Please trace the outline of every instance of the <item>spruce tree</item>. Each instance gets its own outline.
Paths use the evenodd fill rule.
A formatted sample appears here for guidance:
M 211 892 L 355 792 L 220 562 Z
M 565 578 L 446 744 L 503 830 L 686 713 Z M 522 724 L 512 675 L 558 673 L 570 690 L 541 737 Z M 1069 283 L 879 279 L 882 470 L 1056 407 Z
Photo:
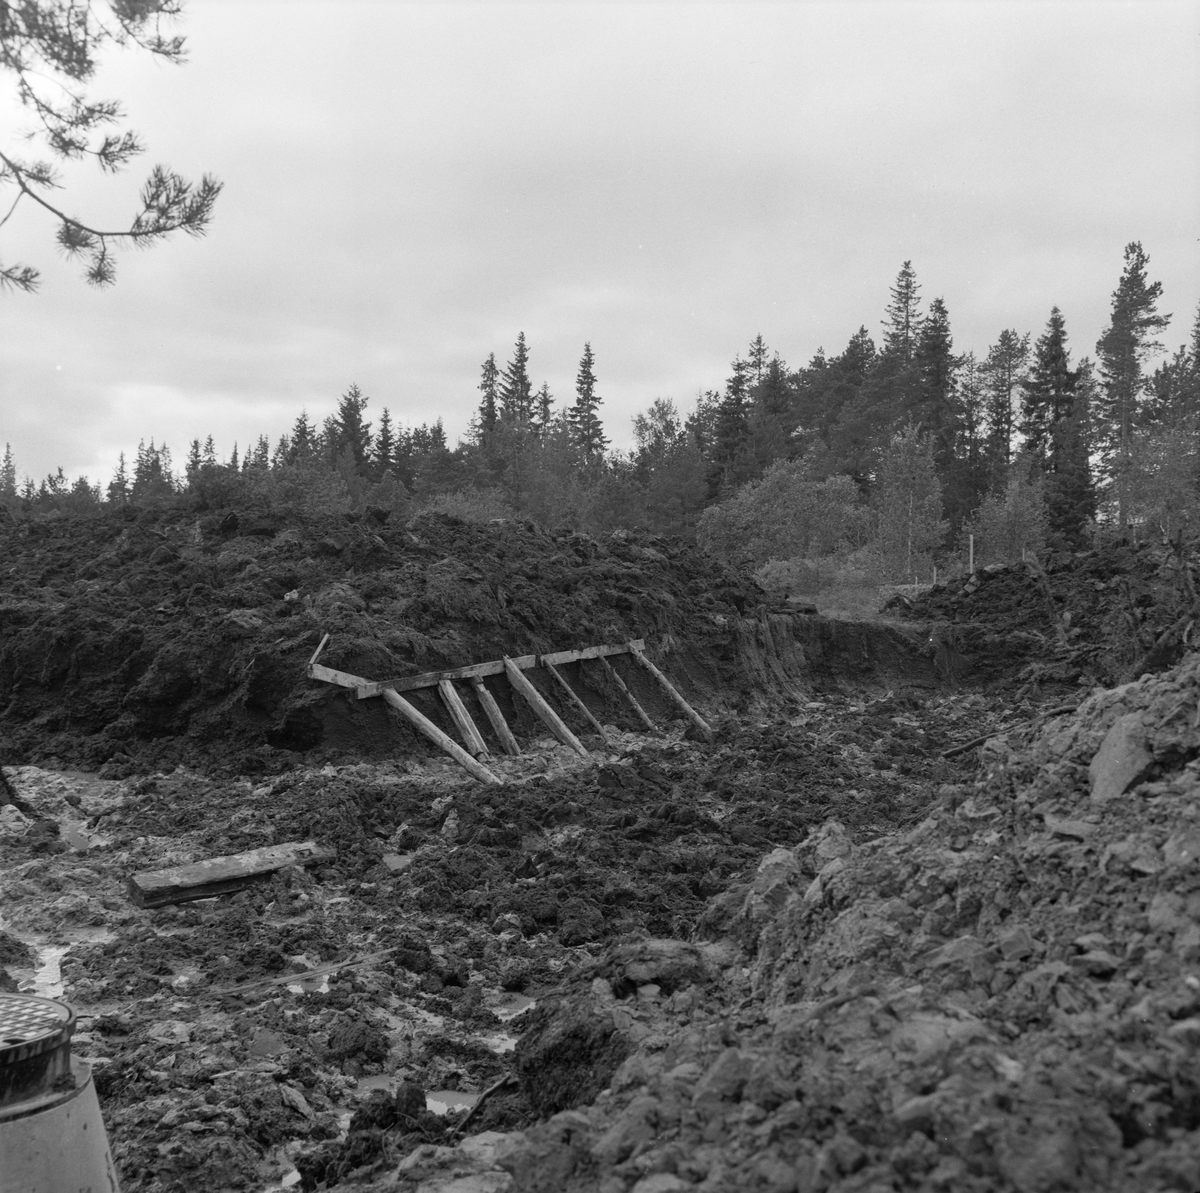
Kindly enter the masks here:
M 1042 471 L 1051 471 L 1052 427 L 1071 413 L 1078 373 L 1071 369 L 1064 316 L 1056 305 L 1052 310 L 1045 330 L 1035 343 L 1032 367 L 1021 385 L 1023 391 L 1020 430 L 1025 440 L 1024 449 Z
M 957 362 L 952 352 L 953 344 L 948 313 L 942 299 L 937 297 L 931 302 L 928 314 L 921 320 L 914 352 L 914 361 L 918 374 L 918 386 L 913 407 L 908 413 L 922 431 L 928 434 L 942 481 L 945 486 L 952 470 L 958 421 L 955 405 L 955 374 Z
M 987 445 L 986 452 L 993 486 L 1001 482 L 1012 460 L 1014 437 L 1014 409 L 1025 374 L 1029 356 L 1030 334 L 1019 335 L 1014 329 L 1001 330 L 995 345 L 990 346 L 981 370 L 986 396 Z
M 476 418 L 478 440 L 481 446 L 487 448 L 495 431 L 499 414 L 499 373 L 494 352 L 489 354 L 482 367 L 481 379 L 478 388 L 481 394 L 481 398 Z
M 529 423 L 532 413 L 532 387 L 528 372 L 529 355 L 524 332 L 520 332 L 516 341 L 513 359 L 507 364 L 500 382 L 501 416 L 512 425 L 524 426 Z
M 1060 536 L 1069 547 L 1080 547 L 1086 542 L 1086 530 L 1096 513 L 1096 496 L 1090 461 L 1092 400 L 1097 390 L 1091 361 L 1084 357 L 1075 373 L 1070 406 L 1050 427 L 1050 469 L 1045 488 L 1049 529 Z
M 308 418 L 306 410 L 302 410 L 293 425 L 290 435 L 288 458 L 289 464 L 310 458 L 316 452 L 318 432 Z
M 0 497 L 7 498 L 15 498 L 17 494 L 17 481 L 14 456 L 10 444 L 6 443 L 3 459 L 0 463 Z
M 576 450 L 583 459 L 590 462 L 601 457 L 609 443 L 597 412 L 602 399 L 596 394 L 597 379 L 594 372 L 594 356 L 589 342 L 585 342 L 584 350 L 579 363 L 575 387 L 576 399 L 568 414 L 571 440 Z
M 727 379 L 725 393 L 716 407 L 710 456 L 710 488 L 714 494 L 731 492 L 744 477 L 739 475 L 750 431 L 748 383 L 749 368 L 747 362 L 739 357 L 733 361 L 731 376 Z
M 1123 530 L 1128 522 L 1131 455 L 1139 403 L 1145 389 L 1143 362 L 1162 345 L 1154 337 L 1167 327 L 1171 316 L 1158 314 L 1157 304 L 1162 294 L 1162 283 L 1147 281 L 1148 258 L 1138 241 L 1126 245 L 1124 270 L 1112 298 L 1110 323 L 1095 347 L 1099 358 L 1102 387 L 1094 416 L 1096 437 L 1105 471 L 1117 492 L 1118 524 Z
M 911 262 L 906 260 L 901 267 L 895 283 L 890 289 L 891 299 L 885 311 L 883 353 L 896 365 L 905 366 L 912 362 L 921 325 L 919 301 L 920 290 Z
M 377 480 L 382 478 L 384 474 L 394 463 L 396 440 L 389 408 L 384 408 L 380 414 L 379 428 L 374 441 L 371 453 L 371 466 Z
M 109 502 L 115 504 L 124 504 L 129 500 L 130 488 L 125 454 L 122 450 L 119 454 L 118 464 L 113 477 L 107 487 L 107 497 Z
M 213 437 L 210 433 L 206 438 L 203 450 L 202 462 L 203 466 L 215 468 L 218 464 Z
M 553 421 L 553 406 L 554 400 L 547 383 L 543 382 L 533 399 L 532 429 L 539 439 L 545 439 L 551 428 Z
M 768 367 L 769 351 L 760 332 L 750 344 L 747 361 L 751 384 L 757 385 L 761 383 Z
M 360 469 L 367 463 L 371 446 L 370 422 L 365 420 L 364 413 L 369 401 L 356 384 L 351 384 L 346 393 L 340 397 L 335 415 L 327 423 L 331 441 L 326 444 L 326 449 L 335 461 L 340 459 L 348 449 L 356 469 Z

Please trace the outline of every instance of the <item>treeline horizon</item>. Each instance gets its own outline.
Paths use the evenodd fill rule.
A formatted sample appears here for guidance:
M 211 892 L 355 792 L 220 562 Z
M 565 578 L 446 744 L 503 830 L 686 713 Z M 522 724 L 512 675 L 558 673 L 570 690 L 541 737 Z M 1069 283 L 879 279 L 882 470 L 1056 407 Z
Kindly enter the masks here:
M 793 369 L 757 335 L 733 361 L 723 387 L 703 390 L 688 413 L 661 397 L 633 419 L 635 445 L 630 451 L 611 451 L 600 412 L 603 400 L 592 345 L 585 342 L 570 403 L 533 384 L 523 331 L 503 367 L 492 352 L 481 365 L 477 405 L 467 434 L 450 447 L 441 421 L 405 427 L 385 407 L 372 422 L 369 397 L 352 384 L 319 427 L 302 411 L 288 432 L 219 457 L 211 436 L 193 440 L 178 466 L 167 446 L 143 442 L 105 486 L 57 473 L 19 486 L 11 448 L 0 462 L 0 499 L 25 511 L 178 501 L 201 509 L 242 504 L 328 510 L 438 508 L 467 517 L 518 517 L 595 532 L 625 527 L 695 537 L 736 563 L 871 551 L 890 576 L 915 574 L 956 553 L 965 535 L 1013 522 L 1005 551 L 1080 546 L 1104 532 L 1173 534 L 1200 515 L 1200 309 L 1186 341 L 1152 368 L 1171 317 L 1158 311 L 1163 286 L 1148 277 L 1149 259 L 1138 242 L 1130 242 L 1112 299 L 1110 321 L 1090 355 L 1073 358 L 1066 315 L 1055 305 L 1040 332 L 1002 328 L 984 354 L 955 353 L 949 310 L 939 296 L 923 307 L 916 272 L 906 260 L 889 292 L 878 343 L 864 323 L 836 356 L 820 349 L 806 365 Z M 816 539 L 794 526 L 750 549 L 745 531 L 803 509 L 827 523 Z M 881 534 L 906 540 L 903 564 Z M 907 524 L 896 521 L 895 502 L 908 506 Z

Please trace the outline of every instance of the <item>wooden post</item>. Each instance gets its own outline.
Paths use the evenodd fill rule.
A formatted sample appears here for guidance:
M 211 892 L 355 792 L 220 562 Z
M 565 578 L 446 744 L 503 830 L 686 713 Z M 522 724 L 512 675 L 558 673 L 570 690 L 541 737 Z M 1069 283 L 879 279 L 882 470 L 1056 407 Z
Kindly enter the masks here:
M 474 722 L 451 681 L 442 679 L 437 685 L 439 693 L 469 753 L 477 758 L 487 756 L 489 752 Z
M 406 720 L 436 744 L 479 781 L 495 785 L 502 785 L 502 780 L 463 749 L 415 707 L 393 690 L 387 689 L 382 694 L 385 701 L 398 711 Z
M 330 638 L 330 634 L 327 631 L 321 639 L 317 647 L 309 661 L 309 666 L 312 666 L 320 655 Z
M 657 727 L 634 696 L 625 683 L 609 662 L 607 658 L 601 657 L 600 662 L 610 677 L 632 706 L 640 720 L 649 731 L 656 732 Z
M 637 660 L 659 683 L 667 694 L 680 708 L 695 727 L 707 738 L 711 737 L 712 731 L 707 723 L 686 700 L 665 675 L 639 648 L 631 646 L 630 652 Z
M 497 702 L 484 683 L 482 677 L 476 675 L 468 677 L 473 689 L 505 752 L 512 756 L 519 756 L 521 752 L 519 744 L 507 724 Z
M 604 744 L 611 747 L 611 743 L 601 724 L 571 687 L 565 678 L 552 663 L 547 662 L 545 665 L 547 670 L 563 690 L 568 698 L 592 726 L 600 737 Z
M 507 675 L 514 688 L 525 698 L 538 716 L 560 742 L 567 745 L 583 758 L 589 758 L 587 750 L 532 684 L 507 656 L 503 659 Z

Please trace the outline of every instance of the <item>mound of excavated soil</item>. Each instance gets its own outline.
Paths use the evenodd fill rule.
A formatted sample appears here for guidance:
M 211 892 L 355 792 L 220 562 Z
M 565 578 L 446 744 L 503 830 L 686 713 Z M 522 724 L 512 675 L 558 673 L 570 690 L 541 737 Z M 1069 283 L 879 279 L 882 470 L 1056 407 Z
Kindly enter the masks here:
M 446 516 L 426 516 L 406 526 L 342 520 L 303 525 L 127 508 L 95 515 L 0 521 L 0 545 L 7 569 L 0 604 L 0 730 L 10 763 L 46 758 L 109 765 L 109 775 L 185 762 L 269 773 L 292 763 L 298 751 L 381 755 L 429 751 L 376 700 L 355 707 L 342 692 L 308 680 L 304 666 L 325 631 L 333 636 L 322 663 L 370 678 L 390 678 L 496 658 L 647 637 L 687 689 L 746 696 L 752 679 L 736 666 L 734 621 L 762 594 L 697 550 L 678 541 L 543 533 L 526 523 L 469 524 Z M 595 668 L 575 676 L 609 719 L 634 724 Z M 526 730 L 534 723 L 501 682 L 495 689 L 504 709 Z M 451 729 L 434 693 L 413 697 L 426 714 Z M 638 674 L 632 682 L 657 707 L 661 697 Z
M 976 681 L 988 679 L 1008 684 L 1063 685 L 1107 685 L 1166 669 L 1180 660 L 1192 636 L 1191 625 L 1200 614 L 1194 565 L 1189 553 L 1145 544 L 1110 543 L 1092 551 L 1053 555 L 1044 568 L 1035 563 L 991 566 L 936 586 L 913 599 L 898 595 L 888 601 L 887 611 L 933 625 L 930 654 L 944 679 L 956 671 Z
M 408 1189 L 402 1178 L 435 1182 L 454 1173 L 510 1173 L 512 1190 L 773 1191 L 976 1190 L 980 1193 L 1200 1189 L 1200 657 L 1192 655 L 1172 673 L 1094 695 L 1073 715 L 1054 718 L 1029 741 L 995 739 L 985 752 L 985 773 L 974 782 L 945 785 L 933 813 L 909 831 L 864 842 L 830 819 L 796 847 L 770 852 L 749 885 L 712 903 L 698 944 L 664 940 L 613 951 L 547 1004 L 518 1047 L 518 1062 L 554 1061 L 582 1042 L 604 1040 L 594 1057 L 624 1057 L 604 1076 L 604 1091 L 556 1079 L 559 1112 L 540 1126 L 492 1140 L 485 1165 L 461 1150 L 413 1157 L 407 1170 L 370 1188 Z
M 456 1117 L 428 1115 L 412 1092 L 481 1091 L 510 1073 L 517 1082 L 488 1101 L 473 1130 L 521 1127 L 599 1089 L 632 1048 L 629 1033 L 585 1020 L 578 1032 L 539 1005 L 525 1012 L 576 971 L 600 968 L 630 1007 L 652 977 L 666 994 L 681 998 L 711 962 L 640 953 L 647 937 L 691 937 L 715 896 L 749 881 L 763 852 L 796 845 L 832 816 L 855 842 L 919 821 L 938 782 L 969 775 L 973 761 L 941 759 L 941 749 L 1002 720 L 980 697 L 851 699 L 836 696 L 788 703 L 769 718 L 720 720 L 712 742 L 617 733 L 616 749 L 588 765 L 548 739 L 533 743 L 522 758 L 494 760 L 507 785 L 485 791 L 450 763 L 374 763 L 299 769 L 258 784 L 183 771 L 118 780 L 16 767 L 6 773 L 21 806 L 0 819 L 0 885 L 12 975 L 25 984 L 58 948 L 65 995 L 81 1017 L 75 1051 L 92 1059 L 115 1157 L 128 1193 L 266 1186 L 266 1175 L 296 1165 L 308 1189 L 372 1164 L 392 1165 L 419 1144 L 446 1144 Z M 232 897 L 148 911 L 131 905 L 125 885 L 129 873 L 309 836 L 336 847 L 337 859 L 310 871 L 290 870 Z M 326 980 L 295 975 L 351 959 L 359 964 Z M 511 1050 L 528 1022 L 528 1043 Z

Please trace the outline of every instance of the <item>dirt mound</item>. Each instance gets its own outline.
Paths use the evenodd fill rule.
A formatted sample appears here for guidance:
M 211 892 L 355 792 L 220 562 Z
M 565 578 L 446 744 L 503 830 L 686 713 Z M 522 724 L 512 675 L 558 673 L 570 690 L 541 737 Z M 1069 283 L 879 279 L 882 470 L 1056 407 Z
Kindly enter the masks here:
M 770 853 L 736 906 L 719 907 L 709 926 L 743 951 L 714 979 L 669 992 L 653 982 L 635 988 L 600 975 L 559 1005 L 577 1032 L 580 1017 L 614 1026 L 609 1048 L 629 1048 L 605 1096 L 507 1140 L 494 1161 L 529 1188 L 592 1190 L 606 1181 L 657 1189 L 927 1189 L 999 1190 L 1194 1189 L 1200 1165 L 1200 831 L 1198 827 L 1200 658 L 1192 654 L 1176 671 L 1092 696 L 1075 715 L 1054 718 L 1031 741 L 995 740 L 985 752 L 986 773 L 974 783 L 945 785 L 933 813 L 906 833 L 859 842 L 837 821 L 827 821 L 798 847 Z
M 108 766 L 112 776 L 184 762 L 232 766 L 246 773 L 280 770 L 306 749 L 371 754 L 424 751 L 378 700 L 353 707 L 340 692 L 308 681 L 304 666 L 324 631 L 333 635 L 322 662 L 370 678 L 396 677 L 511 655 L 649 637 L 683 684 L 704 691 L 747 689 L 731 647 L 737 615 L 762 597 L 752 585 L 684 543 L 619 534 L 600 541 L 581 534 L 547 534 L 526 523 L 471 524 L 442 515 L 421 517 L 406 526 L 342 520 L 289 525 L 239 520 L 236 514 L 185 515 L 182 511 L 124 509 L 83 516 L 0 521 L 0 548 L 7 562 L 0 608 L 0 724 L 9 763 L 50 758 Z M 605 684 L 593 678 L 584 686 L 618 723 L 627 716 Z M 497 697 L 523 728 L 532 724 L 524 707 L 513 707 L 506 685 L 497 685 Z M 423 692 L 414 701 L 437 722 L 445 718 L 436 697 Z
M 991 566 L 941 584 L 916 597 L 893 596 L 885 607 L 888 612 L 932 624 L 928 651 L 941 678 L 989 680 L 1010 684 L 1105 686 L 1163 670 L 1180 660 L 1192 635 L 1191 625 L 1200 614 L 1195 565 L 1188 548 L 1119 543 L 1084 552 L 1054 554 L 1043 566 L 1036 562 Z

